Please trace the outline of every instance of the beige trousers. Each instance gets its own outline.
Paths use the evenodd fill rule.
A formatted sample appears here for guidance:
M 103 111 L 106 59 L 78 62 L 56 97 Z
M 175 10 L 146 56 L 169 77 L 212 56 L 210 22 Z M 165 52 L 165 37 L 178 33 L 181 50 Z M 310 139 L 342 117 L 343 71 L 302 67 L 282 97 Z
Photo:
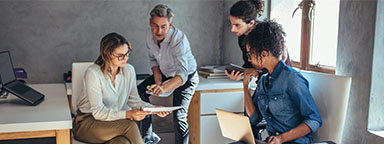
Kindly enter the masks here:
M 73 129 L 72 129 L 75 139 L 83 142 L 92 143 L 96 143 L 119 144 L 143 144 L 139 129 L 135 121 L 126 119 L 122 120 L 110 121 L 103 121 L 95 120 L 92 114 L 87 113 L 87 114 L 77 112 L 78 114 L 73 122 Z

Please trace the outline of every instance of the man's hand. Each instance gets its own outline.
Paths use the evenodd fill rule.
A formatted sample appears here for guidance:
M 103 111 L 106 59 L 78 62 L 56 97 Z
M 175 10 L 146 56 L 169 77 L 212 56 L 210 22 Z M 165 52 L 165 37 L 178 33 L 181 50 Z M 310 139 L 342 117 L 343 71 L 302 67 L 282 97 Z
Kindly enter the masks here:
M 126 118 L 131 118 L 135 120 L 135 121 L 139 121 L 144 119 L 146 115 L 150 114 L 150 112 L 148 111 L 142 111 L 139 109 L 132 109 L 134 110 L 130 110 L 126 111 Z
M 152 92 L 152 95 L 158 96 L 164 93 L 165 93 L 165 91 L 162 85 L 157 84 L 153 84 L 148 88 L 149 92 Z
M 273 136 L 269 137 L 268 142 L 268 144 L 282 144 L 283 142 L 284 141 L 282 136 L 278 135 L 279 136 Z
M 225 73 L 231 80 L 238 81 L 242 79 L 243 79 L 243 73 L 242 73 L 239 71 L 232 70 L 231 74 L 230 72 L 229 74 L 227 70 L 225 70 Z

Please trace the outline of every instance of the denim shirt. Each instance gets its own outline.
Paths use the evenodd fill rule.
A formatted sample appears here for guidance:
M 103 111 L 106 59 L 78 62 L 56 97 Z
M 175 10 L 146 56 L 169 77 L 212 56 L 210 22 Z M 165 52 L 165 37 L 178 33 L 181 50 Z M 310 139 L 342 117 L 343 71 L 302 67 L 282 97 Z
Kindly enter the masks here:
M 270 136 L 281 134 L 290 130 L 296 127 L 303 122 L 311 128 L 311 133 L 290 142 L 301 143 L 310 143 L 313 138 L 312 133 L 316 131 L 321 126 L 322 122 L 320 114 L 310 93 L 307 80 L 303 77 L 301 73 L 285 65 L 283 61 L 280 61 L 271 74 L 263 74 L 258 82 L 257 89 L 252 99 L 256 108 L 254 113 L 250 117 L 251 125 L 255 126 L 264 118 L 267 123 L 267 130 Z

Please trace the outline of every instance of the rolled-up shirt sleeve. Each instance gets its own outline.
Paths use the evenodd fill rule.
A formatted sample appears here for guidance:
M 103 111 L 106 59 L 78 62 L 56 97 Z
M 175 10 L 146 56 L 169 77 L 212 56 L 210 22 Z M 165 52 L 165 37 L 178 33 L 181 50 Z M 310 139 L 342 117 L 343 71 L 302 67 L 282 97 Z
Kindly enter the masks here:
M 184 34 L 180 35 L 178 35 L 177 40 L 172 45 L 172 52 L 175 57 L 176 74 L 174 75 L 178 75 L 182 78 L 183 84 L 182 82 L 183 86 L 186 82 L 188 78 L 188 68 L 187 70 L 188 62 L 188 55 L 187 57 L 188 52 L 190 49 L 190 45 L 188 40 Z
M 297 77 L 298 78 L 292 79 L 292 81 L 290 86 L 288 89 L 288 94 L 293 97 L 292 99 L 296 106 L 300 109 L 300 113 L 304 120 L 303 122 L 310 127 L 310 128 L 314 133 L 322 124 L 322 120 L 319 112 L 315 103 L 309 90 L 308 83 L 308 81 L 301 75 L 296 73 Z
M 251 115 L 252 116 L 248 116 L 246 112 L 244 113 L 249 117 L 250 121 L 250 124 L 253 126 L 259 124 L 262 119 L 262 117 L 260 112 L 257 108 Z
M 103 100 L 100 82 L 99 83 L 99 78 L 94 71 L 87 70 L 86 72 L 84 81 L 85 81 L 86 92 L 88 96 L 89 101 L 93 117 L 97 120 L 107 121 L 111 121 L 115 120 L 124 119 L 126 118 L 126 112 L 121 110 L 113 110 L 108 108 L 104 105 Z
M 308 126 L 309 126 L 312 132 L 314 132 L 319 128 L 320 128 L 321 125 L 318 121 L 314 120 L 304 120 L 304 123 Z

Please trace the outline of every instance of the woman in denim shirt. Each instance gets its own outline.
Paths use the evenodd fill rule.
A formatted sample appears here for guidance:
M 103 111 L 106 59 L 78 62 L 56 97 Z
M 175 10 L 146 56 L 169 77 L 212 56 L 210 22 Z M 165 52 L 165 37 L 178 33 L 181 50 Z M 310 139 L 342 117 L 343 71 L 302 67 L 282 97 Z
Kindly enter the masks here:
M 257 90 L 252 98 L 248 90 L 249 77 L 257 75 L 257 73 L 252 73 L 245 75 L 243 84 L 244 90 L 246 114 L 250 117 L 251 125 L 255 126 L 264 118 L 267 123 L 267 131 L 269 135 L 268 142 L 273 144 L 288 143 L 310 143 L 313 138 L 312 133 L 316 131 L 322 124 L 321 117 L 309 90 L 308 86 L 308 82 L 299 72 L 284 64 L 280 57 L 283 51 L 284 39 L 285 34 L 280 24 L 269 20 L 259 23 L 255 29 L 247 36 L 246 45 L 248 59 L 256 69 L 265 69 L 269 72 L 263 75 L 258 82 Z

